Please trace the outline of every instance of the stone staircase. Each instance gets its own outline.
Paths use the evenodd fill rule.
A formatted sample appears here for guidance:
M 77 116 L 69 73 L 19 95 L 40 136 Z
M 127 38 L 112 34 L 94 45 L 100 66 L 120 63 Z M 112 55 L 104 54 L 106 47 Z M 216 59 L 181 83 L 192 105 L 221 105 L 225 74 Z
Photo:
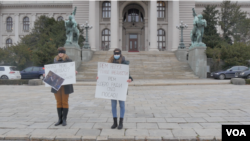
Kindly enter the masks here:
M 174 52 L 165 52 L 167 51 L 159 52 L 150 52 L 146 51 L 134 52 L 130 52 L 122 51 L 123 56 L 125 56 L 126 60 L 130 60 L 130 75 L 135 79 L 197 79 L 198 77 L 194 75 L 193 71 L 191 69 L 187 63 L 179 62 L 175 56 Z M 82 62 L 82 64 L 79 68 L 78 70 L 77 81 L 84 81 L 95 80 L 97 75 L 97 63 L 100 62 L 107 62 L 113 53 L 114 52 L 108 51 L 95 51 L 91 60 L 92 61 L 86 62 Z

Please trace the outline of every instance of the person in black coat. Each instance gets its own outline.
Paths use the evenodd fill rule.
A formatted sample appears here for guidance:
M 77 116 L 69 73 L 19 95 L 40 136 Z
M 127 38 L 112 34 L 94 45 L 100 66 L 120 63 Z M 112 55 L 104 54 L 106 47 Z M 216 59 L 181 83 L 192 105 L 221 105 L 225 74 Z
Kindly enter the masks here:
M 67 124 L 66 120 L 67 118 L 69 105 L 68 102 L 69 94 L 73 93 L 74 92 L 73 85 L 71 84 L 67 85 L 65 85 L 61 86 L 61 87 L 58 91 L 53 88 L 51 90 L 52 93 L 54 93 L 57 103 L 57 110 L 59 121 L 54 125 L 57 126 L 61 124 L 64 126 L 68 125 Z M 72 62 L 72 60 L 66 55 L 66 51 L 64 47 L 59 47 L 58 50 L 58 54 L 54 59 L 54 63 L 63 63 Z M 76 73 L 77 75 L 77 70 Z

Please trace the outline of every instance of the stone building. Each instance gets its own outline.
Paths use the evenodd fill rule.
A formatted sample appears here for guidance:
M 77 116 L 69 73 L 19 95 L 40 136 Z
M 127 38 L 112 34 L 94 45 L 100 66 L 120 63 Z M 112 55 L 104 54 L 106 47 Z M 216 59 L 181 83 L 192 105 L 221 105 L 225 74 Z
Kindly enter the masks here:
M 28 35 L 34 25 L 34 21 L 41 15 L 46 15 L 50 17 L 54 17 L 57 20 L 66 20 L 76 6 L 77 8 L 75 19 L 80 24 L 84 24 L 87 20 L 93 27 L 90 31 L 90 41 L 91 49 L 94 51 L 113 49 L 118 47 L 125 51 L 135 52 L 142 51 L 157 51 L 162 50 L 171 51 L 175 51 L 178 47 L 180 36 L 180 31 L 175 27 L 182 21 L 188 25 L 188 29 L 184 30 L 184 42 L 186 47 L 189 47 L 190 42 L 190 32 L 193 28 L 192 21 L 193 23 L 192 8 L 195 8 L 197 14 L 201 14 L 205 4 L 217 4 L 220 11 L 220 2 L 216 1 L 136 1 L 86 1 L 74 0 L 72 1 L 9 1 L 0 1 L 0 47 L 4 47 L 9 46 L 19 41 L 21 37 Z M 250 19 L 250 2 L 238 2 L 242 6 L 242 10 L 248 12 L 248 16 Z M 221 32 L 218 26 L 218 32 Z

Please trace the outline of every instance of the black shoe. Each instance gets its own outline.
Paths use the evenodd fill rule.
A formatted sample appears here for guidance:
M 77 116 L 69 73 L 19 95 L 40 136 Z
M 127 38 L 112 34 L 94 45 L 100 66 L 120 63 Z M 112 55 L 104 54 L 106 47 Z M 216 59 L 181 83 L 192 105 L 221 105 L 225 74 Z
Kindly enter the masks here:
M 54 125 L 57 126 L 59 125 L 62 124 L 63 120 L 62 121 L 63 113 L 62 115 L 63 109 L 64 108 L 57 108 L 58 117 L 59 119 L 57 123 Z
M 114 118 L 113 119 L 114 123 L 113 124 L 111 127 L 111 129 L 115 129 L 116 128 L 118 124 L 117 123 L 117 117 L 116 117 Z
M 63 108 L 63 119 L 62 117 L 63 120 L 62 125 L 65 126 L 67 125 L 66 119 L 67 121 L 68 108 Z
M 123 127 L 123 118 L 120 118 L 118 129 L 122 129 Z

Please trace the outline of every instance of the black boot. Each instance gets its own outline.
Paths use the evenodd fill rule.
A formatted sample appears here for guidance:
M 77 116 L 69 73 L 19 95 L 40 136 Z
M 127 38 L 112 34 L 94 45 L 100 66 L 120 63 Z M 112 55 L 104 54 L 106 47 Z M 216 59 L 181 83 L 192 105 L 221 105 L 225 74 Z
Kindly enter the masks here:
M 63 119 L 62 117 L 63 121 L 62 125 L 65 126 L 67 125 L 66 119 L 67 121 L 68 108 L 63 108 Z
M 63 109 L 64 108 L 57 108 L 58 117 L 59 119 L 57 123 L 54 125 L 57 126 L 59 125 L 62 124 L 63 120 L 62 121 L 63 113 L 62 115 Z
M 120 118 L 118 129 L 122 129 L 123 127 L 123 118 Z
M 114 123 L 113 124 L 111 127 L 111 129 L 115 129 L 116 128 L 118 124 L 117 123 L 117 117 L 116 117 L 114 118 L 113 119 Z

